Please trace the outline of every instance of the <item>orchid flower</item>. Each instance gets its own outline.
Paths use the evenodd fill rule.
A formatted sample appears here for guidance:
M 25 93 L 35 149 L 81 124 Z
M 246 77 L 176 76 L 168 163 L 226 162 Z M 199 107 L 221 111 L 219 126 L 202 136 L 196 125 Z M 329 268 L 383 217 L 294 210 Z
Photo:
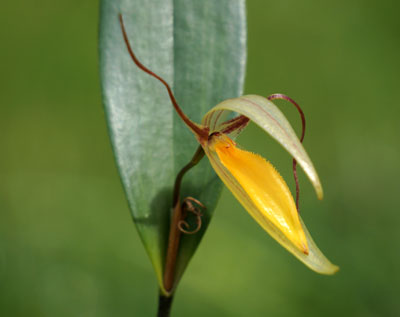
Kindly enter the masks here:
M 311 161 L 292 127 L 280 110 L 267 98 L 255 95 L 248 95 L 223 101 L 210 110 L 203 118 L 201 124 L 191 121 L 180 108 L 168 83 L 141 63 L 132 50 L 120 15 L 121 28 L 128 51 L 135 64 L 145 72 L 157 79 L 166 87 L 173 106 L 180 117 L 192 132 L 208 158 L 216 173 L 241 204 L 263 229 L 267 232 L 280 244 L 311 269 L 322 274 L 333 274 L 339 269 L 325 257 L 316 245 L 298 213 L 298 207 L 285 181 L 271 164 L 259 155 L 241 149 L 234 140 L 251 120 L 260 127 L 285 148 L 294 159 L 294 168 L 297 161 L 311 182 L 319 199 L 323 197 L 322 187 L 317 173 Z M 230 112 L 236 113 L 236 117 L 228 120 Z

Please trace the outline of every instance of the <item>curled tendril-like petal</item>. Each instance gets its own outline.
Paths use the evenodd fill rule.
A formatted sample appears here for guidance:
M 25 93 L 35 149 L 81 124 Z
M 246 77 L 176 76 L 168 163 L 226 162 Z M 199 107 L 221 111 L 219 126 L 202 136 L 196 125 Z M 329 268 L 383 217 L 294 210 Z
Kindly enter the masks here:
M 301 118 L 302 126 L 302 131 L 300 139 L 300 143 L 302 143 L 304 139 L 305 133 L 306 123 L 305 116 L 300 106 L 291 98 L 283 94 L 273 94 L 267 97 L 267 99 L 271 101 L 274 100 L 278 99 L 285 100 L 289 102 L 296 107 L 298 111 Z M 299 212 L 300 212 L 299 205 L 299 200 L 300 190 L 296 166 L 297 168 L 297 163 L 296 159 L 293 158 L 293 162 L 292 166 L 295 183 L 296 189 L 296 207 L 298 211 Z
M 194 234 L 198 232 L 201 228 L 202 223 L 202 219 L 201 218 L 203 214 L 201 213 L 200 208 L 206 208 L 201 202 L 196 199 L 192 197 L 187 197 L 183 200 L 182 205 L 182 217 L 183 219 L 178 222 L 178 226 L 179 230 L 186 234 Z M 186 220 L 185 220 L 187 217 L 189 212 L 194 214 L 196 217 L 196 228 L 192 230 L 187 230 L 190 226 Z

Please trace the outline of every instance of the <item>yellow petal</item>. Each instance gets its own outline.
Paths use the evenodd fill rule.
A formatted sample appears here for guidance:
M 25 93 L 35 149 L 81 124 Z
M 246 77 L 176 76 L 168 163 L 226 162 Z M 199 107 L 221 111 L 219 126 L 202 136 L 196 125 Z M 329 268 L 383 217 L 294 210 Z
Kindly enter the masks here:
M 214 141 L 211 146 L 216 152 L 221 162 L 236 179 L 246 192 L 257 208 L 270 221 L 302 252 L 308 255 L 308 250 L 307 241 L 299 219 L 298 213 L 292 196 L 288 187 L 284 180 L 272 165 L 259 155 L 239 149 L 231 139 L 224 135 L 214 137 Z

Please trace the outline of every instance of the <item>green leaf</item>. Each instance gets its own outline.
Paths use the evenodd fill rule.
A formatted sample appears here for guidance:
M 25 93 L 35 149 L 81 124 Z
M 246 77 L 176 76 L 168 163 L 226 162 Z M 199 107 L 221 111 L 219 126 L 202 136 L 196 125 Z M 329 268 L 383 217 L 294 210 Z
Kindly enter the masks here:
M 239 96 L 242 91 L 246 52 L 245 0 L 200 1 L 196 0 L 102 0 L 100 18 L 100 68 L 103 97 L 114 154 L 131 211 L 138 230 L 156 272 L 160 287 L 163 292 L 162 280 L 168 236 L 169 217 L 171 209 L 172 188 L 176 174 L 191 158 L 197 147 L 195 138 L 174 112 L 166 91 L 160 82 L 137 68 L 130 58 L 123 39 L 118 19 L 119 12 L 123 15 L 125 25 L 133 50 L 141 62 L 166 80 L 172 87 L 180 106 L 191 119 L 198 122 L 207 111 L 222 100 Z M 183 235 L 177 263 L 176 279 L 179 279 L 198 245 L 207 227 L 221 190 L 221 184 L 207 161 L 203 161 L 186 175 L 182 188 L 182 197 L 193 196 L 208 207 L 204 212 L 202 230 L 194 235 Z

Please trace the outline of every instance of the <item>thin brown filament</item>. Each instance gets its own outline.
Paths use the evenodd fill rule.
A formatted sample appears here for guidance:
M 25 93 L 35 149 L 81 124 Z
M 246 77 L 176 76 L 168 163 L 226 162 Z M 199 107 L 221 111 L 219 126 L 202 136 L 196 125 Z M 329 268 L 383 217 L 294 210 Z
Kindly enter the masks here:
M 200 208 L 199 207 L 204 208 L 205 210 L 206 208 L 201 202 L 196 199 L 192 197 L 188 197 L 183 200 L 182 207 L 182 220 L 179 221 L 178 226 L 180 231 L 186 234 L 194 234 L 201 230 L 202 220 L 201 218 L 203 214 L 201 213 Z M 196 217 L 196 228 L 192 230 L 185 230 L 190 228 L 190 226 L 186 220 L 185 220 L 188 215 L 189 212 L 193 213 Z M 199 206 L 195 207 L 193 203 L 194 203 Z
M 198 200 L 190 196 L 184 199 L 183 202 L 188 205 L 188 208 L 192 211 L 196 209 L 192 203 L 193 202 L 198 205 L 202 208 L 206 209 L 206 206 L 203 204 Z
M 235 131 L 235 132 L 243 130 L 247 125 L 249 122 L 251 120 L 243 115 L 241 115 L 239 116 L 223 123 L 224 127 L 221 131 L 221 132 L 225 134 L 229 134 Z
M 195 234 L 200 231 L 202 223 L 201 216 L 202 215 L 197 215 L 196 218 L 196 223 L 197 221 L 196 228 L 190 231 L 183 228 L 186 227 L 187 229 L 191 226 L 184 220 L 179 221 L 178 226 L 179 230 L 184 233 L 190 235 Z
M 301 108 L 294 100 L 287 96 L 283 94 L 273 94 L 266 98 L 271 101 L 274 100 L 279 99 L 288 101 L 296 107 L 300 115 L 302 124 L 302 130 L 300 140 L 301 144 L 303 142 L 305 134 L 306 122 L 304 114 Z M 300 191 L 298 178 L 297 171 L 297 162 L 294 158 L 292 167 L 296 188 L 296 207 L 298 211 L 299 212 L 300 212 L 299 207 L 299 199 Z
M 178 114 L 181 118 L 191 130 L 204 139 L 208 138 L 208 133 L 207 129 L 203 129 L 189 119 L 183 112 L 179 106 L 173 93 L 168 83 L 162 78 L 143 65 L 137 58 L 132 49 L 130 44 L 126 30 L 124 24 L 122 14 L 119 14 L 119 20 L 124 40 L 125 43 L 130 56 L 138 68 L 152 76 L 158 80 L 164 85 L 167 90 L 172 104 L 174 108 Z

